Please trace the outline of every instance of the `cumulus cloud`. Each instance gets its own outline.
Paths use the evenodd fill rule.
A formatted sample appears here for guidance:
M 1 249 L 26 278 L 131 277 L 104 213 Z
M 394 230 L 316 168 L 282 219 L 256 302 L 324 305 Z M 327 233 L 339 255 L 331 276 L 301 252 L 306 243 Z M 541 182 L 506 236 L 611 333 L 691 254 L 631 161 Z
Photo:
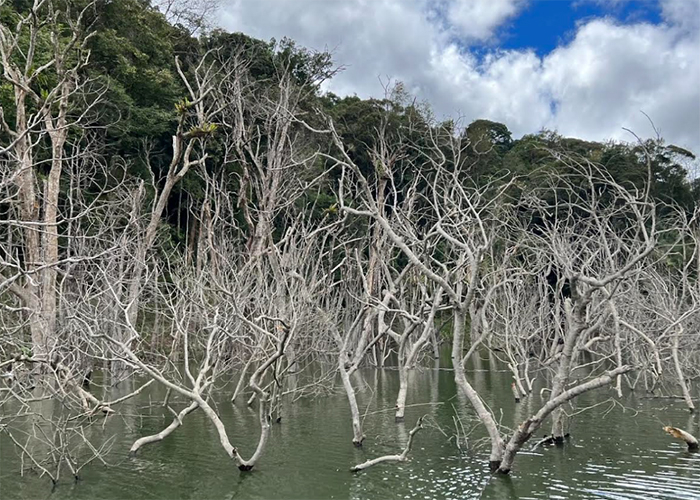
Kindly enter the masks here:
M 382 93 L 379 78 L 390 77 L 410 82 L 415 79 L 417 67 L 428 59 L 436 41 L 436 34 L 427 3 L 421 0 L 367 0 L 333 1 L 321 0 L 287 1 L 262 0 L 254 2 L 237 0 L 224 2 L 220 20 L 223 27 L 235 31 L 239 31 L 263 39 L 289 37 L 308 47 L 319 50 L 329 50 L 333 52 L 335 61 L 346 68 L 331 84 L 332 90 L 340 94 L 357 94 L 363 97 Z
M 568 135 L 594 140 L 631 139 L 621 127 L 629 127 L 642 136 L 654 133 L 641 111 L 646 112 L 669 141 L 700 152 L 700 44 L 698 25 L 700 12 L 694 0 L 663 0 L 661 4 L 662 23 L 621 24 L 610 18 L 588 19 L 577 27 L 567 43 L 540 57 L 532 50 L 501 50 L 490 45 L 478 55 L 469 48 L 493 38 L 499 27 L 513 19 L 524 6 L 522 0 L 337 0 L 256 1 L 230 0 L 223 4 L 220 20 L 222 27 L 265 39 L 289 36 L 308 48 L 333 51 L 335 60 L 347 68 L 329 84 L 329 89 L 341 95 L 380 96 L 384 93 L 380 81 L 389 77 L 401 81 L 420 98 L 431 103 L 438 117 L 461 115 L 467 120 L 486 118 L 505 123 L 517 136 L 547 127 Z
M 692 33 L 700 29 L 700 1 L 696 0 L 663 0 L 661 3 L 661 12 L 663 17 L 666 21 Z
M 495 30 L 507 20 L 511 18 L 525 5 L 523 1 L 505 0 L 475 1 L 452 0 L 446 4 L 446 14 L 447 28 L 463 38 L 481 40 L 490 38 Z
M 700 66 L 698 62 L 697 38 L 678 38 L 675 27 L 644 24 L 620 26 L 609 20 L 595 20 L 581 26 L 571 44 L 556 49 L 544 59 L 542 84 L 547 87 L 556 103 L 556 111 L 550 119 L 549 125 L 559 128 L 568 134 L 586 137 L 603 137 L 626 138 L 622 126 L 636 130 L 640 135 L 650 133 L 650 126 L 641 111 L 648 114 L 668 139 L 689 146 L 698 146 L 700 129 Z

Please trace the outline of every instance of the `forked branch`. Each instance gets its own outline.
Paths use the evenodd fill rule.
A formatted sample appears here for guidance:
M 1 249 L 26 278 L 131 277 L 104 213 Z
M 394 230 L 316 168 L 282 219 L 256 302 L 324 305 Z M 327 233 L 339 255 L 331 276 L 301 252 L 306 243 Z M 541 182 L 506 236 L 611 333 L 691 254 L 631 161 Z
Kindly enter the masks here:
M 415 434 L 423 428 L 422 423 L 423 423 L 424 415 L 418 419 L 414 428 L 410 431 L 406 446 L 401 454 L 391 455 L 387 455 L 368 460 L 351 468 L 351 472 L 357 472 L 384 462 L 405 462 L 411 449 Z

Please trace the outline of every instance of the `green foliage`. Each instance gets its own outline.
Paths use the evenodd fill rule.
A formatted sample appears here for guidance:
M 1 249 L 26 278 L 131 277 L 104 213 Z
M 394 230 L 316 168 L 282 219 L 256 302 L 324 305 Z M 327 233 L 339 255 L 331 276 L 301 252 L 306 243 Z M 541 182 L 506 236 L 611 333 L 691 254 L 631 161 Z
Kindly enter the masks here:
M 156 150 L 165 148 L 175 127 L 175 105 L 186 93 L 175 67 L 175 54 L 179 47 L 191 48 L 197 41 L 190 41 L 181 30 L 168 24 L 165 18 L 145 0 L 121 0 L 117 2 L 99 2 L 93 27 L 97 33 L 90 40 L 92 55 L 89 76 L 96 78 L 108 88 L 105 100 L 108 105 L 102 117 L 103 124 L 108 126 L 111 141 L 116 148 L 116 153 L 129 158 L 138 157 L 144 139 L 156 139 Z
M 186 98 L 181 101 L 175 104 L 175 108 L 178 115 L 184 115 L 191 109 L 192 105 L 189 100 Z
M 512 135 L 506 125 L 488 120 L 480 119 L 472 122 L 463 132 L 462 139 L 467 145 L 467 156 L 466 161 L 469 163 L 473 178 L 479 183 L 487 182 L 494 178 L 502 177 L 505 172 L 504 160 L 506 155 L 514 146 Z
M 466 154 L 461 160 L 471 177 L 463 180 L 481 186 L 498 178 L 502 183 L 517 177 L 510 194 L 516 198 L 548 181 L 552 173 L 569 174 L 564 164 L 553 157 L 552 152 L 561 152 L 600 164 L 617 182 L 691 211 L 700 196 L 700 180 L 689 181 L 681 160 L 694 157 L 691 152 L 655 140 L 639 145 L 594 142 L 564 137 L 547 130 L 514 139 L 506 124 L 477 118 L 461 131 L 452 120 L 436 124 L 428 106 L 415 100 L 400 82 L 384 99 L 339 96 L 318 91 L 318 82 L 334 75 L 330 54 L 308 50 L 289 39 L 261 41 L 242 34 L 215 30 L 195 39 L 179 26 L 173 26 L 146 0 L 97 1 L 84 23 L 96 32 L 89 40 L 90 63 L 81 76 L 93 82 L 88 92 L 106 92 L 91 124 L 104 131 L 105 156 L 124 159 L 129 178 L 161 178 L 171 153 L 171 137 L 177 129 L 178 120 L 190 114 L 193 108 L 174 61 L 178 55 L 185 73 L 191 72 L 191 66 L 205 51 L 213 51 L 221 61 L 243 56 L 256 89 L 274 97 L 281 67 L 290 69 L 294 84 L 305 90 L 300 106 L 309 124 L 324 129 L 326 120 L 317 110 L 332 118 L 350 157 L 369 179 L 390 178 L 400 195 L 416 177 L 416 168 L 428 168 L 419 151 L 428 131 L 439 131 L 442 138 L 458 138 Z M 209 159 L 207 166 L 213 172 L 227 171 L 235 179 L 241 172 L 235 161 L 224 164 L 223 137 L 216 122 L 189 127 L 185 137 L 207 138 Z M 337 216 L 337 201 L 333 189 L 338 173 L 337 169 L 296 204 L 297 211 L 309 210 L 316 220 Z M 167 210 L 170 222 L 186 216 L 187 207 L 203 195 L 205 182 L 195 175 L 189 176 L 174 190 Z M 7 26 L 15 25 L 21 13 L 28 13 L 32 3 L 28 0 L 16 0 L 0 5 L 0 21 Z M 379 129 L 401 156 L 389 169 L 377 159 Z M 13 88 L 8 82 L 0 83 L 0 103 L 9 124 L 15 119 Z M 35 91 L 44 100 L 48 98 L 57 76 L 49 71 L 34 80 Z M 39 33 L 36 68 L 51 57 L 49 31 Z M 334 150 L 327 136 L 310 137 L 309 148 L 325 151 Z M 87 4 L 88 0 L 67 1 L 73 12 Z M 314 177 L 329 165 L 321 160 L 312 168 Z M 151 149 L 150 163 L 142 162 L 145 141 Z M 576 186 L 584 181 L 570 176 L 567 181 Z M 448 169 L 457 159 L 448 158 Z M 237 192 L 238 185 L 232 185 L 231 192 Z M 64 28 L 61 37 L 70 35 Z M 13 56 L 21 59 L 22 50 Z
M 213 134 L 218 128 L 217 124 L 212 123 L 208 123 L 202 125 L 198 127 L 193 127 L 188 130 L 185 134 L 185 138 L 201 138 L 209 136 Z

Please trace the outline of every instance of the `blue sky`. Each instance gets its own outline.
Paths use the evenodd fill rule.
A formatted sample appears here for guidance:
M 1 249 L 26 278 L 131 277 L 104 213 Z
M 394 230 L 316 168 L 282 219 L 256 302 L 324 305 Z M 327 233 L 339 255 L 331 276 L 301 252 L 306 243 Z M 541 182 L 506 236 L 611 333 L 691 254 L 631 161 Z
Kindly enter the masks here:
M 345 69 L 324 87 L 338 94 L 381 97 L 387 84 L 400 81 L 419 99 L 430 104 L 437 118 L 459 118 L 465 123 L 482 117 L 507 124 L 516 137 L 546 128 L 567 135 L 592 140 L 633 140 L 624 128 L 632 129 L 641 136 L 651 136 L 654 132 L 643 113 L 648 114 L 667 141 L 700 152 L 700 0 L 559 0 L 224 0 L 217 18 L 223 28 L 263 39 L 289 37 L 311 49 L 332 51 L 334 61 Z
M 533 48 L 538 55 L 542 56 L 550 52 L 560 45 L 569 41 L 575 36 L 577 25 L 587 20 L 606 17 L 614 19 L 619 23 L 628 24 L 643 22 L 658 24 L 662 21 L 660 3 L 655 1 L 606 2 L 551 0 L 534 0 L 522 9 L 516 17 L 502 27 L 497 35 L 498 46 L 505 49 L 522 49 Z

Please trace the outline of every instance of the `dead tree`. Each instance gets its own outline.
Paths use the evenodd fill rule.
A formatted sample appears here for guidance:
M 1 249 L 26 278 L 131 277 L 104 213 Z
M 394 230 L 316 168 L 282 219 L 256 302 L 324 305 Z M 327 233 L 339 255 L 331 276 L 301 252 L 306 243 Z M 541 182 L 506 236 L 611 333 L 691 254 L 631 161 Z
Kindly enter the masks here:
M 277 55 L 273 59 L 272 75 L 267 79 L 257 78 L 251 74 L 249 66 L 255 55 L 243 51 L 232 54 L 219 54 L 220 66 L 226 71 L 219 84 L 217 95 L 221 118 L 221 131 L 224 136 L 225 164 L 234 164 L 241 169 L 237 190 L 237 205 L 243 214 L 249 249 L 253 257 L 259 257 L 269 245 L 275 219 L 326 175 L 324 170 L 315 170 L 318 142 L 317 136 L 325 131 L 316 130 L 308 124 L 302 106 L 304 99 L 316 92 L 321 82 L 330 75 L 324 65 L 311 65 L 304 70 L 305 77 L 300 80 L 294 61 Z
M 499 221 L 497 214 L 500 208 L 498 200 L 507 187 L 495 188 L 491 185 L 484 188 L 469 187 L 465 178 L 465 168 L 463 156 L 467 147 L 447 130 L 439 128 L 429 132 L 426 141 L 429 146 L 419 151 L 419 156 L 405 160 L 411 163 L 413 173 L 430 169 L 431 177 L 424 183 L 430 190 L 422 196 L 428 212 L 421 222 L 423 227 L 415 227 L 417 220 L 401 216 L 398 204 L 392 204 L 392 211 L 399 214 L 389 220 L 378 205 L 368 181 L 346 151 L 341 139 L 331 124 L 334 139 L 339 155 L 337 159 L 344 169 L 339 195 L 342 210 L 352 215 L 366 217 L 375 221 L 387 237 L 418 271 L 442 290 L 449 302 L 453 313 L 453 334 L 452 361 L 458 388 L 470 401 L 492 438 L 491 464 L 496 464 L 500 459 L 504 444 L 496 422 L 476 391 L 467 380 L 464 368 L 464 331 L 474 298 L 480 285 L 483 259 L 493 242 Z M 430 251 L 439 243 L 444 244 L 449 250 L 442 260 L 436 259 Z M 344 202 L 346 194 L 358 193 L 352 204 Z
M 628 295 L 629 299 L 621 310 L 619 322 L 623 331 L 638 341 L 633 347 L 632 354 L 643 364 L 648 367 L 643 376 L 651 375 L 652 383 L 645 386 L 648 392 L 656 391 L 657 384 L 665 382 L 664 374 L 672 374 L 688 409 L 693 412 L 695 408 L 688 381 L 698 375 L 697 364 L 698 356 L 696 328 L 700 312 L 700 306 L 692 273 L 695 257 L 685 252 L 688 244 L 680 244 L 681 253 L 667 259 L 677 259 L 680 265 L 671 267 L 664 264 L 648 268 L 641 274 Z M 676 231 L 683 236 L 685 226 L 681 223 L 675 226 Z M 683 239 L 687 242 L 689 233 L 685 232 Z
M 323 267 L 325 248 L 324 232 L 310 232 L 303 219 L 292 225 L 280 240 L 272 243 L 260 258 L 252 259 L 239 239 L 240 231 L 232 225 L 223 205 L 220 217 L 213 219 L 214 229 L 206 255 L 215 254 L 215 258 L 206 259 L 201 267 L 183 265 L 184 256 L 176 253 L 158 267 L 151 268 L 155 275 L 147 281 L 152 295 L 158 299 L 165 323 L 170 325 L 173 350 L 169 355 L 154 358 L 139 324 L 131 323 L 127 304 L 122 301 L 118 328 L 104 328 L 105 318 L 99 312 L 99 300 L 85 301 L 83 310 L 76 312 L 76 320 L 81 322 L 88 338 L 105 358 L 114 359 L 133 367 L 149 379 L 164 385 L 174 395 L 188 404 L 178 412 L 171 410 L 175 417 L 171 424 L 158 433 L 140 438 L 131 447 L 132 454 L 146 444 L 158 442 L 177 430 L 186 416 L 195 410 L 203 412 L 216 430 L 223 449 L 242 472 L 252 469 L 268 446 L 274 406 L 285 390 L 284 381 L 290 365 L 286 357 L 287 347 L 294 342 L 298 349 L 297 360 L 305 360 L 303 349 L 328 328 L 309 301 L 312 294 L 321 289 L 327 276 Z M 250 458 L 244 458 L 236 446 L 230 442 L 226 428 L 212 399 L 221 389 L 220 385 L 245 365 L 254 367 L 251 375 L 246 377 L 246 385 L 254 395 L 258 406 L 260 431 L 258 445 Z M 111 301 L 119 295 L 112 285 L 115 280 L 103 269 L 97 269 L 93 282 L 109 291 Z M 182 364 L 175 364 L 171 356 L 175 350 L 182 352 Z M 124 339 L 108 332 L 127 331 L 130 335 Z
M 553 175 L 549 189 L 558 196 L 540 211 L 544 225 L 539 234 L 532 233 L 537 251 L 545 253 L 570 287 L 570 298 L 563 300 L 564 327 L 560 350 L 555 353 L 552 362 L 554 375 L 551 387 L 550 401 L 563 394 L 577 365 L 582 347 L 601 340 L 599 334 L 608 321 L 613 320 L 614 304 L 619 298 L 621 284 L 630 279 L 646 265 L 658 239 L 656 206 L 645 194 L 629 190 L 616 182 L 601 168 L 589 162 L 555 155 L 558 160 L 571 171 L 570 175 Z M 555 440 L 562 441 L 565 434 L 563 412 L 559 409 L 554 410 L 552 435 Z M 573 184 L 574 179 L 582 179 L 581 185 Z M 556 217 L 547 216 L 545 212 L 556 213 Z M 622 363 L 618 356 L 616 363 L 621 368 Z
M 571 176 L 552 174 L 552 182 L 541 195 L 523 200 L 526 211 L 540 213 L 544 225 L 536 231 L 527 232 L 502 201 L 511 184 L 505 182 L 488 184 L 484 187 L 470 187 L 462 158 L 463 144 L 449 132 L 438 129 L 429 131 L 427 143 L 433 146 L 423 150 L 424 165 L 414 165 L 414 171 L 426 171 L 429 164 L 433 171 L 425 183 L 429 188 L 423 196 L 429 205 L 430 217 L 417 228 L 408 217 L 401 217 L 401 206 L 392 205 L 393 218 L 382 215 L 369 183 L 344 149 L 338 134 L 333 133 L 344 171 L 339 199 L 346 200 L 344 193 L 358 193 L 352 202 L 343 202 L 342 209 L 350 215 L 370 218 L 381 226 L 387 237 L 426 278 L 441 287 L 453 310 L 453 335 L 452 358 L 458 388 L 469 400 L 489 434 L 491 443 L 490 465 L 493 471 L 509 472 L 517 452 L 549 415 L 553 415 L 553 434 L 556 441 L 564 437 L 562 406 L 583 393 L 607 385 L 632 369 L 613 350 L 597 361 L 603 372 L 594 370 L 587 379 L 570 388 L 568 383 L 579 364 L 581 350 L 603 340 L 599 333 L 612 317 L 612 304 L 618 297 L 620 284 L 640 271 L 656 246 L 658 232 L 654 203 L 643 194 L 625 189 L 594 164 L 554 155 L 555 159 L 575 173 Z M 482 335 L 474 339 L 470 353 L 479 340 L 490 335 L 488 308 L 474 301 L 478 295 L 486 304 L 495 298 L 496 291 L 518 275 L 538 274 L 528 268 L 513 275 L 514 255 L 524 255 L 528 250 L 546 255 L 546 264 L 556 267 L 571 288 L 571 297 L 561 301 L 563 309 L 563 327 L 551 360 L 545 360 L 553 370 L 553 382 L 547 402 L 506 441 L 493 414 L 467 379 L 464 367 L 464 332 L 467 319 L 482 324 Z M 434 241 L 441 241 L 441 254 L 439 259 L 425 249 L 434 247 Z M 525 349 L 510 352 L 517 367 Z M 502 270 L 501 279 L 484 279 L 487 272 L 497 275 Z M 570 182 L 574 176 L 584 181 L 582 186 Z M 494 251 L 496 242 L 501 249 L 500 254 Z M 516 308 L 508 314 L 524 313 Z M 603 185 L 606 197 L 599 196 Z M 610 360 L 614 368 L 606 368 Z
M 176 133 L 172 136 L 172 149 L 170 162 L 167 168 L 164 179 L 152 179 L 152 187 L 155 192 L 154 200 L 147 218 L 147 223 L 134 249 L 133 263 L 124 300 L 128 305 L 129 320 L 133 325 L 137 323 L 140 300 L 143 288 L 142 278 L 146 270 L 149 256 L 155 244 L 166 206 L 173 189 L 187 174 L 191 169 L 204 166 L 208 157 L 207 144 L 217 129 L 216 123 L 218 108 L 212 95 L 220 68 L 210 60 L 210 54 L 204 54 L 194 67 L 192 75 L 188 75 L 183 71 L 179 59 L 175 59 L 179 74 L 190 95 L 175 106 L 178 116 Z M 149 158 L 149 152 L 145 151 L 147 165 Z M 141 207 L 136 206 L 134 210 L 139 211 Z
M 388 296 L 377 305 L 373 303 L 367 281 L 366 267 L 359 255 L 359 251 L 345 250 L 352 255 L 343 260 L 342 272 L 343 280 L 336 285 L 330 307 L 323 312 L 329 317 L 329 324 L 335 340 L 336 346 L 338 371 L 349 402 L 353 432 L 353 444 L 357 447 L 361 446 L 364 439 L 359 408 L 355 390 L 351 377 L 359 369 L 368 353 L 386 334 L 388 326 L 378 330 L 373 328 L 381 311 L 385 310 L 389 301 Z
M 15 124 L 6 123 L 4 113 L 0 110 L 0 130 L 11 140 L 0 148 L 0 168 L 10 170 L 4 174 L 4 189 L 11 190 L 10 198 L 17 216 L 12 232 L 17 232 L 14 245 L 21 278 L 6 275 L 7 270 L 0 268 L 0 278 L 6 287 L 22 301 L 32 338 L 32 349 L 35 356 L 49 358 L 57 347 L 56 323 L 57 313 L 57 268 L 59 261 L 58 225 L 63 219 L 59 211 L 59 198 L 66 155 L 66 144 L 69 130 L 89 121 L 91 112 L 103 92 L 89 87 L 94 83 L 81 77 L 81 69 L 88 63 L 90 55 L 87 44 L 92 35 L 88 20 L 94 4 L 90 2 L 81 10 L 73 11 L 70 5 L 49 0 L 35 0 L 27 13 L 21 16 L 15 26 L 0 25 L 0 60 L 2 64 L 2 80 L 11 87 L 14 99 Z M 40 93 L 36 91 L 36 81 L 49 73 L 53 74 L 54 86 Z M 39 151 L 46 140 L 50 146 L 50 156 L 45 160 Z M 38 173 L 38 169 L 47 167 L 49 172 L 45 180 Z M 88 89 L 98 98 L 81 99 Z M 39 53 L 48 53 L 48 61 L 40 63 Z M 66 26 L 71 32 L 65 37 Z

